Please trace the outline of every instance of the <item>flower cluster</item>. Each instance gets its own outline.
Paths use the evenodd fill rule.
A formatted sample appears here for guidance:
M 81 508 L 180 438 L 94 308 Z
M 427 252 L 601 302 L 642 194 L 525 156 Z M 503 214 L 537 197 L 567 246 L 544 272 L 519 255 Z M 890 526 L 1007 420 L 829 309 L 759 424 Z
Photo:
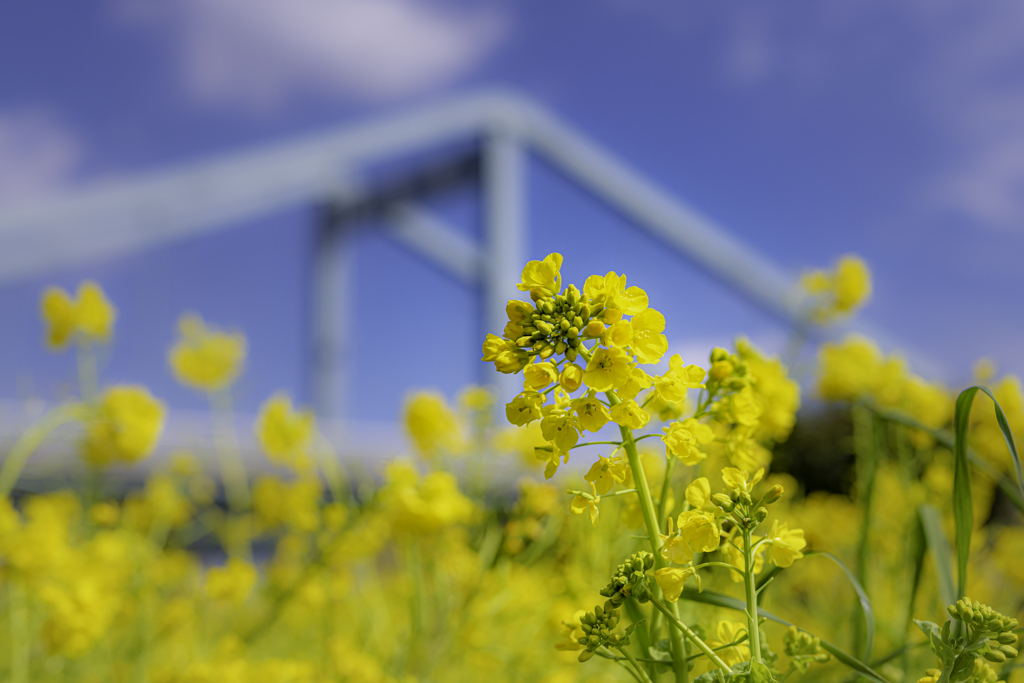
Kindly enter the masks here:
M 804 291 L 814 299 L 811 311 L 812 320 L 819 323 L 829 322 L 837 318 L 850 315 L 865 304 L 872 294 L 871 274 L 865 263 L 857 256 L 847 255 L 840 258 L 831 270 L 813 270 L 804 274 L 801 281 Z

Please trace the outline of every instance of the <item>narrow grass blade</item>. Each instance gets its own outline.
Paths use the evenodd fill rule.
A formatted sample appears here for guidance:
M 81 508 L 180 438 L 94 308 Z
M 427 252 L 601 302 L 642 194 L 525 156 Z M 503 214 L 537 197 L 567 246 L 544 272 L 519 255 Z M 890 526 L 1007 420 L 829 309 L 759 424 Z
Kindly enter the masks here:
M 990 390 L 986 387 L 978 387 L 993 400 L 996 419 L 1002 433 L 1015 467 L 1018 479 L 1018 483 L 1022 497 L 1024 499 L 1024 474 L 1021 463 L 1012 432 L 1009 426 L 1005 415 L 1000 405 Z
M 682 599 L 716 606 L 744 612 L 746 608 L 745 602 L 735 598 L 710 591 L 699 592 L 697 589 L 685 588 L 681 596 Z M 874 683 L 889 683 L 886 679 L 872 669 L 868 665 L 825 640 L 821 639 L 821 646 L 838 660 L 848 667 Z M 794 625 L 759 607 L 758 612 L 759 616 L 785 626 L 792 626 Z
M 1011 453 L 1018 475 L 1017 485 L 1002 475 L 999 470 L 969 448 L 967 452 L 970 463 L 993 479 L 1014 506 L 1024 514 L 1024 477 L 1021 473 L 1021 465 L 1013 438 L 1008 426 L 1004 427 L 1005 417 L 997 403 L 997 418 Z M 919 431 L 927 433 L 939 443 L 953 450 L 955 437 L 947 431 L 931 428 L 900 412 L 869 404 L 871 409 L 883 419 L 898 423 Z M 988 390 L 982 387 L 986 394 L 991 395 Z
M 825 551 L 812 551 L 804 554 L 807 556 L 822 556 L 830 559 L 839 566 L 849 580 L 857 595 L 864 618 L 866 638 L 861 658 L 865 661 L 870 660 L 875 632 L 875 620 L 872 606 L 869 598 L 861 583 L 851 571 L 837 556 Z
M 954 421 L 954 460 L 953 507 L 956 532 L 955 544 L 956 548 L 958 573 L 957 590 L 957 598 L 963 598 L 966 590 L 967 572 L 973 521 L 972 497 L 970 483 L 970 469 L 967 457 L 967 438 L 971 405 L 980 387 L 972 387 L 961 392 L 956 401 Z
M 940 595 L 944 605 L 950 605 L 956 602 L 956 590 L 951 571 L 952 552 L 947 538 L 942 528 L 941 518 L 937 510 L 929 504 L 922 504 L 918 510 L 927 544 L 930 549 L 935 567 Z

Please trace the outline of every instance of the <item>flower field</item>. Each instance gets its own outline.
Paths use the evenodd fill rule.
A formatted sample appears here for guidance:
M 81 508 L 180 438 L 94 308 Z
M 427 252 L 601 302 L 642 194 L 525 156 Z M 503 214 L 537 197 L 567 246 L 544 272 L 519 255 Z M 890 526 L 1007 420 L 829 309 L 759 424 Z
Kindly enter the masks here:
M 78 355 L 79 393 L 52 408 L 10 445 L 0 466 L 0 675 L 13 683 L 72 681 L 178 683 L 321 683 L 659 681 L 714 683 L 780 683 L 786 680 L 887 683 L 987 683 L 1024 681 L 1016 650 L 1024 604 L 1024 483 L 1013 435 L 1024 431 L 1024 394 L 1019 380 L 979 363 L 976 387 L 951 388 L 915 375 L 904 360 L 857 336 L 821 345 L 814 366 L 796 372 L 742 338 L 699 359 L 670 354 L 664 318 L 645 292 L 614 272 L 575 285 L 561 282 L 561 254 L 526 264 L 504 328 L 483 340 L 483 360 L 522 379 L 523 391 L 503 408 L 485 387 L 469 387 L 456 397 L 411 392 L 402 411 L 412 451 L 377 471 L 338 459 L 313 416 L 283 394 L 268 397 L 252 428 L 274 475 L 248 473 L 232 432 L 231 387 L 245 369 L 246 339 L 185 314 L 167 363 L 177 380 L 209 398 L 216 462 L 178 453 L 127 494 L 108 486 L 104 475 L 147 459 L 159 445 L 168 409 L 143 386 L 104 384 L 94 352 L 115 334 L 117 309 L 96 284 L 44 292 L 40 308 L 49 346 Z M 807 273 L 800 283 L 808 303 L 805 328 L 795 330 L 789 354 L 796 359 L 810 329 L 852 316 L 871 297 L 871 276 L 859 258 L 843 257 L 832 268 Z M 30 493 L 18 485 L 25 465 L 56 432 L 71 433 L 88 474 L 76 489 Z M 800 480 L 795 458 L 823 465 L 834 473 L 829 486 Z

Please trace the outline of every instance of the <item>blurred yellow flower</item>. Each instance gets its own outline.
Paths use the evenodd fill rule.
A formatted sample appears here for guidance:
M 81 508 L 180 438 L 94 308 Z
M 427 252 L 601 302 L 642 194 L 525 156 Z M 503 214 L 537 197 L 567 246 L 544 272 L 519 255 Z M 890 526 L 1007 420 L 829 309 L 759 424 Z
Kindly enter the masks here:
M 180 338 L 169 354 L 169 361 L 176 379 L 184 385 L 207 392 L 215 392 L 228 387 L 236 380 L 243 368 L 247 350 L 246 340 L 243 334 L 222 332 L 206 325 L 200 315 L 186 314 L 179 319 Z
M 211 567 L 207 572 L 204 586 L 206 594 L 212 599 L 237 604 L 243 602 L 248 596 L 257 583 L 258 575 L 256 568 L 250 563 L 237 559 L 230 559 L 225 565 L 218 567 Z
M 83 339 L 100 343 L 108 341 L 117 315 L 116 310 L 106 297 L 99 285 L 92 281 L 84 281 L 79 286 L 75 300 L 63 289 L 56 287 L 50 287 L 45 290 L 41 303 L 41 313 L 47 328 L 47 341 L 52 348 L 62 349 L 77 335 L 81 335 Z
M 296 411 L 289 397 L 284 394 L 277 394 L 266 401 L 260 411 L 254 430 L 260 444 L 270 461 L 279 465 L 293 465 L 306 458 L 308 449 L 315 433 L 315 418 L 311 411 Z
M 456 414 L 448 404 L 444 396 L 434 391 L 420 391 L 412 394 L 406 401 L 404 413 L 404 425 L 418 452 L 424 457 L 433 458 L 442 451 L 457 453 L 462 450 L 465 440 L 462 427 Z
M 106 390 L 100 398 L 96 411 L 89 418 L 85 426 L 85 437 L 83 445 L 83 457 L 92 464 L 103 465 L 116 461 L 135 462 L 148 456 L 157 445 L 164 426 L 165 410 L 164 405 L 141 386 L 115 386 Z
M 806 546 L 803 529 L 789 529 L 787 524 L 775 519 L 768 537 L 772 541 L 768 553 L 768 560 L 780 567 L 790 567 L 794 561 L 803 557 L 802 549 Z

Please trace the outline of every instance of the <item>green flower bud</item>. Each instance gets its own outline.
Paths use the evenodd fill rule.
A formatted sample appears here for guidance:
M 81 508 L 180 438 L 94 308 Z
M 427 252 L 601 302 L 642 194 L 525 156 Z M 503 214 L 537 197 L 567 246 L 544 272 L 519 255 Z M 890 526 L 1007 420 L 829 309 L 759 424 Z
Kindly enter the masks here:
M 533 340 L 531 336 L 522 336 L 515 341 L 518 347 L 524 348 L 529 347 L 533 345 Z
M 754 517 L 755 521 L 759 524 L 763 522 L 766 518 L 768 514 L 767 508 L 762 507 L 758 507 L 754 513 Z
M 1014 658 L 1018 656 L 1018 652 L 1016 648 L 1015 648 L 1010 645 L 1000 645 L 999 650 L 1005 654 L 1007 658 Z
M 554 310 L 554 303 L 549 299 L 541 301 L 538 307 L 544 314 L 550 315 Z
M 567 329 L 567 336 L 571 339 L 576 339 L 579 335 L 579 329 L 574 326 Z
M 1014 645 L 1018 642 L 1018 637 L 1016 634 L 1009 632 L 1003 632 L 998 635 L 997 639 L 1000 644 L 1005 645 Z
M 762 502 L 767 505 L 773 504 L 773 503 L 778 501 L 784 495 L 784 487 L 780 485 L 776 485 L 771 488 L 768 491 L 764 496 Z
M 997 650 L 993 650 L 984 653 L 984 657 L 989 661 L 995 663 L 1001 663 L 1006 661 L 1006 655 L 1003 654 L 1003 652 Z
M 734 509 L 735 505 L 731 498 L 727 495 L 722 493 L 717 493 L 712 495 L 712 502 L 726 512 L 730 512 Z
M 730 353 L 725 349 L 720 347 L 716 347 L 711 350 L 710 360 L 712 363 L 725 360 L 728 360 Z
M 959 619 L 959 614 L 957 610 L 956 605 L 947 605 L 947 611 L 951 617 L 955 619 Z
M 566 358 L 571 362 L 573 362 L 578 358 L 578 353 L 574 347 L 570 346 L 565 353 Z
M 594 657 L 594 651 L 590 650 L 584 650 L 580 652 L 578 657 L 578 661 L 582 663 L 587 661 Z
M 555 352 L 555 347 L 549 345 L 542 349 L 539 354 L 541 358 L 545 360 L 551 357 Z
M 555 347 L 555 352 L 558 354 L 564 354 L 568 347 L 565 341 L 559 341 Z
M 571 326 L 570 321 L 563 317 L 559 323 L 559 326 L 563 332 L 567 331 Z

